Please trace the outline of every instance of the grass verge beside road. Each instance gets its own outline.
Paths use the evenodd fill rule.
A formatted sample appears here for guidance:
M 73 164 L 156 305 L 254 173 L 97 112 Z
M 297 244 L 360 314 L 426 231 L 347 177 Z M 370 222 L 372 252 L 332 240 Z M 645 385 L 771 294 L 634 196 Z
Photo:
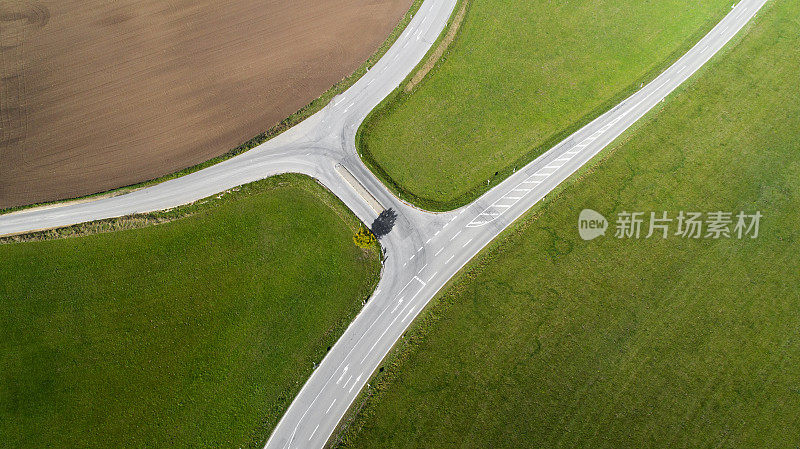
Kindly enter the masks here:
M 430 210 L 448 210 L 469 202 L 519 168 L 639 88 L 684 53 L 730 10 L 730 2 L 719 0 L 700 2 L 684 0 L 649 1 L 605 0 L 511 2 L 500 0 L 470 0 L 467 14 L 452 45 L 430 73 L 410 94 L 402 86 L 381 104 L 362 125 L 357 138 L 360 153 L 369 167 L 403 198 Z
M 91 234 L 78 237 L 0 245 L 0 439 L 6 447 L 231 447 L 260 447 L 310 373 L 360 309 L 377 283 L 380 268 L 378 247 L 358 248 L 352 238 L 362 225 L 334 195 L 306 176 L 282 175 L 240 187 L 234 192 L 170 211 L 70 228 L 58 235 Z M 165 221 L 169 223 L 108 233 L 102 231 Z M 52 234 L 40 233 L 33 238 L 47 238 Z
M 341 436 L 343 447 L 795 447 L 800 444 L 800 395 L 800 193 L 800 98 L 795 80 L 800 66 L 800 2 L 777 0 L 765 6 L 752 27 L 645 120 L 498 238 L 437 297 L 391 355 L 359 404 L 360 411 Z M 757 239 L 615 239 L 613 222 L 620 211 L 669 211 L 673 219 L 679 211 L 760 211 L 764 215 Z M 586 243 L 578 237 L 577 216 L 584 207 L 599 211 L 613 221 L 608 235 Z

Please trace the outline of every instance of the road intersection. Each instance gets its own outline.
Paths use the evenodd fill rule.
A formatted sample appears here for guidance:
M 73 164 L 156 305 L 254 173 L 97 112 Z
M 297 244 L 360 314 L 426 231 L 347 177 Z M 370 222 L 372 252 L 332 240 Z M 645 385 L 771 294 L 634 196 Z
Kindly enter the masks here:
M 636 122 L 696 72 L 748 23 L 768 0 L 741 0 L 719 24 L 652 82 L 557 145 L 467 206 L 447 213 L 430 213 L 416 208 L 396 198 L 364 165 L 356 153 L 355 133 L 367 114 L 402 82 L 424 56 L 445 27 L 457 0 L 426 0 L 399 38 L 375 66 L 349 89 L 316 114 L 259 147 L 203 170 L 120 196 L 0 215 L 0 235 L 65 226 L 77 223 L 171 208 L 210 196 L 237 186 L 280 173 L 295 172 L 315 177 L 341 199 L 364 223 L 372 223 L 380 209 L 393 209 L 398 215 L 393 230 L 380 240 L 387 254 L 381 280 L 372 297 L 311 375 L 270 436 L 266 448 L 304 448 L 323 447 L 362 388 L 407 327 L 447 281 L 497 235 Z

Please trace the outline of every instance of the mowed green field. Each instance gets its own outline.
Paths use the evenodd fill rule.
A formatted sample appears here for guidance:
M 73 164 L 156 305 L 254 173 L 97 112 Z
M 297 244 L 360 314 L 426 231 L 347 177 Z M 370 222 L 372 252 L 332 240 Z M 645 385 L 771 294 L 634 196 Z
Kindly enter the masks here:
M 359 132 L 358 143 L 366 163 L 402 197 L 430 210 L 448 210 L 469 202 L 512 172 L 624 98 L 672 62 L 705 34 L 732 7 L 730 0 L 602 0 L 550 1 L 470 0 L 468 12 L 457 37 L 445 57 L 414 92 L 393 95 L 367 119 Z
M 355 315 L 376 284 L 380 268 L 378 247 L 365 250 L 354 245 L 353 236 L 361 224 L 333 195 L 309 178 L 286 174 L 252 184 L 202 205 L 186 207 L 192 215 L 156 226 L 66 239 L 0 245 L 0 437 L 3 447 L 26 448 L 60 447 L 259 448 L 313 368 Z M 154 216 L 175 216 L 175 211 Z
M 344 438 L 344 447 L 615 447 L 798 447 L 800 443 L 800 264 L 800 98 L 797 81 L 800 64 L 800 2 L 776 0 L 757 16 L 755 24 L 641 124 L 600 156 L 600 161 L 574 178 L 494 242 L 442 293 L 391 355 Z M 762 211 L 759 234 L 756 239 L 666 238 L 615 239 L 616 215 L 622 211 L 667 212 L 674 218 L 679 211 Z M 599 211 L 612 221 L 608 235 L 586 243 L 578 237 L 577 216 L 584 207 Z

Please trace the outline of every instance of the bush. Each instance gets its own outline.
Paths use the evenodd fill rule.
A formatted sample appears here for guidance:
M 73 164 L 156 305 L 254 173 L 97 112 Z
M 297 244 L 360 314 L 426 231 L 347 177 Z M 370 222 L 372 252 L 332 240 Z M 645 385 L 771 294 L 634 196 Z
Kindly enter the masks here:
M 362 226 L 360 230 L 356 234 L 353 238 L 355 243 L 360 247 L 365 248 L 369 248 L 375 243 L 376 239 L 375 235 L 367 228 Z

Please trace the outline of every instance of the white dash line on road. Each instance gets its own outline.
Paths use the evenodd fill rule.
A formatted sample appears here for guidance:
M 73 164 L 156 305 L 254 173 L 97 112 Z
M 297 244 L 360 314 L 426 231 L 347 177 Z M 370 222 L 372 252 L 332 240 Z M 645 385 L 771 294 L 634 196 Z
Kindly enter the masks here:
M 434 237 L 438 236 L 440 234 L 441 230 L 437 230 L 434 235 Z
M 362 376 L 362 374 L 361 373 L 352 385 L 348 391 L 348 394 L 352 393 L 353 390 L 357 384 L 360 380 Z
M 421 247 L 416 251 L 418 252 L 422 251 L 423 247 Z
M 446 265 L 450 263 L 454 257 L 454 255 L 451 255 L 449 259 L 445 262 Z
M 452 241 L 456 238 L 461 234 L 462 230 L 460 230 L 455 234 L 454 233 L 453 237 L 451 237 L 450 241 Z
M 473 239 L 474 238 L 470 238 L 467 242 L 466 241 L 462 247 L 466 247 Z
M 429 238 L 429 240 L 428 238 L 425 244 L 426 244 L 426 245 L 430 243 L 432 239 L 433 238 Z
M 336 401 L 336 399 L 335 397 L 326 411 L 326 414 L 328 414 L 332 408 Z
M 315 434 L 318 429 L 320 425 L 318 423 L 314 430 L 308 439 L 310 442 L 311 440 Z
M 443 248 L 439 249 L 435 254 L 434 257 L 438 256 L 443 250 L 445 248 Z
M 390 313 L 394 313 L 397 309 L 403 302 L 405 298 L 405 296 L 404 296 L 400 298 L 397 304 L 394 308 Z
M 428 264 L 426 264 L 428 263 L 424 264 L 422 268 L 419 270 L 418 274 L 419 274 L 426 268 Z
M 337 381 L 336 384 L 338 385 L 341 381 L 345 375 L 349 367 L 349 365 L 346 365 L 344 369 L 341 376 L 340 377 Z
M 382 339 L 393 325 L 394 325 L 396 321 L 399 317 L 399 314 L 384 330 L 382 334 L 376 339 L 362 360 L 361 362 L 362 366 L 366 360 L 366 358 L 370 356 L 377 345 Z M 414 298 L 410 299 L 413 300 Z M 409 303 L 410 305 L 410 300 Z
M 416 306 L 412 308 L 401 321 L 404 322 L 406 321 L 411 314 L 415 311 L 416 307 Z
M 438 271 L 434 272 L 428 280 L 427 283 L 430 283 L 433 279 L 438 273 Z

